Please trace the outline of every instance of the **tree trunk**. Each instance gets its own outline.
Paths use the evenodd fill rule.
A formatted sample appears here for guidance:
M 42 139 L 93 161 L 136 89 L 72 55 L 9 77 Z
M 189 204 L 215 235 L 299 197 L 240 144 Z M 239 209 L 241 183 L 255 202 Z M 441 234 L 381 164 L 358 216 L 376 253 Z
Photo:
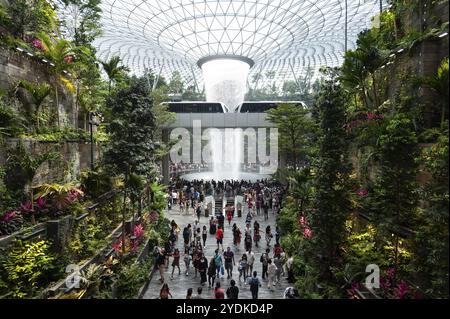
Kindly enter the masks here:
M 125 228 L 126 212 L 127 207 L 126 204 L 127 192 L 127 188 L 128 174 L 126 174 L 125 177 L 124 192 L 123 196 L 124 196 L 123 202 L 122 217 L 122 253 L 125 254 L 125 240 L 126 226 Z
M 56 108 L 57 123 L 57 127 L 60 128 L 60 120 L 59 103 L 58 86 L 56 82 L 55 87 L 55 92 Z

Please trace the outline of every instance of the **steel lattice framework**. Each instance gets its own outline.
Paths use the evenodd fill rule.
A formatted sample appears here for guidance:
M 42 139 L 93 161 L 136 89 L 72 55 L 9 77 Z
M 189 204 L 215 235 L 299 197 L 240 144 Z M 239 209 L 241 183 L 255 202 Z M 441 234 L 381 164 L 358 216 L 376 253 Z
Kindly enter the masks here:
M 174 71 L 178 71 L 188 83 L 202 83 L 201 71 L 197 64 L 198 60 L 205 57 L 219 55 L 243 56 L 251 59 L 255 62 L 248 80 L 259 86 L 275 83 L 279 85 L 288 79 L 297 81 L 308 74 L 313 74 L 322 66 L 336 66 L 341 64 L 345 46 L 345 0 L 103 0 L 101 5 L 103 34 L 95 42 L 99 58 L 105 60 L 115 55 L 119 55 L 127 66 L 136 74 L 142 74 L 147 67 L 169 79 Z M 354 47 L 358 33 L 369 26 L 371 18 L 380 12 L 380 0 L 347 0 L 348 50 Z M 64 20 L 70 12 L 62 10 L 61 16 Z M 261 74 L 261 80 L 255 80 Z

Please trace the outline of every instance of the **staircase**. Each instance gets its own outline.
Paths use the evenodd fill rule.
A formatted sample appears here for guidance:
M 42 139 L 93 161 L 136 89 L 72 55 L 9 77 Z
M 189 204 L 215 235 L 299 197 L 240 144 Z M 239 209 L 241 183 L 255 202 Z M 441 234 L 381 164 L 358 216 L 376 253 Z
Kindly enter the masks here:
M 215 215 L 219 215 L 219 212 L 223 212 L 223 199 L 221 198 L 216 198 L 215 201 Z

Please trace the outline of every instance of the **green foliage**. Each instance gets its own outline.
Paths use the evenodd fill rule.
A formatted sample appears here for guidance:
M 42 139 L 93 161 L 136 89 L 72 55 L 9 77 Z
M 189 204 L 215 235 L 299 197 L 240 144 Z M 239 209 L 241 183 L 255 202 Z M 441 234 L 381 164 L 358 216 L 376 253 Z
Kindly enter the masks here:
M 101 195 L 106 193 L 112 190 L 113 186 L 112 179 L 110 175 L 101 167 L 96 167 L 94 170 L 86 169 L 81 172 L 81 182 L 82 188 L 87 196 L 93 199 L 97 198 Z
M 110 93 L 112 83 L 113 83 L 117 82 L 125 77 L 126 72 L 130 71 L 129 70 L 128 68 L 122 65 L 120 65 L 122 61 L 121 60 L 119 56 L 113 56 L 107 61 L 102 61 L 101 63 L 103 68 L 107 75 L 109 80 L 108 90 Z
M 39 167 L 45 162 L 54 160 L 58 158 L 58 154 L 50 152 L 34 156 L 27 151 L 22 143 L 17 143 L 17 146 L 6 149 L 6 160 L 4 182 L 8 189 L 14 192 L 23 191 L 25 186 L 31 184 Z
M 21 88 L 28 92 L 29 96 L 31 97 L 31 101 L 33 106 L 32 115 L 28 116 L 35 122 L 36 130 L 39 130 L 39 123 L 41 107 L 46 98 L 50 95 L 52 89 L 50 85 L 46 83 L 32 83 L 26 80 L 22 80 L 17 83 L 17 88 Z
M 348 143 L 344 125 L 346 121 L 345 113 L 346 95 L 336 78 L 331 71 L 330 78 L 324 82 L 316 102 L 319 113 L 319 148 L 317 161 L 314 165 L 316 169 L 315 180 L 315 193 L 313 205 L 313 211 L 308 214 L 313 235 L 308 241 L 307 250 L 313 263 L 317 268 L 321 279 L 330 279 L 330 267 L 337 265 L 339 261 L 339 257 L 345 237 L 345 222 L 351 210 L 351 203 L 349 197 L 349 180 L 350 166 L 348 158 Z
M 412 122 L 406 115 L 398 114 L 393 117 L 387 124 L 385 130 L 379 138 L 379 158 L 381 167 L 375 183 L 372 206 L 372 215 L 374 220 L 379 228 L 384 230 L 388 234 L 401 232 L 402 227 L 410 227 L 414 225 L 417 220 L 417 189 L 416 178 L 418 170 L 416 159 L 418 154 L 417 139 Z
M 6 272 L 7 283 L 15 298 L 23 298 L 32 297 L 38 290 L 44 286 L 52 271 L 55 271 L 54 266 L 55 257 L 49 254 L 49 245 L 46 241 L 32 242 L 28 242 L 16 241 L 12 250 L 8 253 L 7 257 L 3 262 L 4 271 Z
M 117 276 L 117 279 L 115 283 L 115 286 L 117 294 L 117 298 L 124 299 L 133 299 L 137 298 L 139 290 L 144 283 L 150 272 L 151 267 L 151 263 L 149 262 L 143 265 L 137 264 L 128 265 L 123 267 Z
M 4 137 L 14 137 L 20 134 L 26 130 L 27 126 L 27 119 L 18 114 L 14 108 L 9 104 L 6 98 L 0 95 L 0 143 Z
M 426 293 L 436 298 L 448 298 L 449 276 L 448 272 L 449 266 L 449 232 L 448 228 L 449 210 L 449 151 L 448 130 L 444 130 L 435 145 L 423 151 L 422 159 L 427 171 L 431 173 L 432 179 L 422 187 L 421 198 L 429 203 L 426 207 L 420 211 L 419 218 L 420 222 L 417 234 L 414 239 L 414 248 L 416 255 L 414 262 L 415 271 L 420 275 L 423 285 L 426 289 Z
M 24 39 L 28 35 L 35 34 L 41 32 L 50 33 L 55 30 L 57 23 L 56 13 L 48 2 L 44 0 L 9 0 L 3 12 L 1 20 L 3 25 L 7 27 L 14 36 Z M 6 10 L 7 16 L 5 13 Z
M 277 108 L 271 109 L 267 111 L 267 119 L 278 127 L 279 137 L 278 141 L 280 150 L 285 156 L 289 164 L 294 168 L 308 161 L 308 155 L 310 154 L 311 142 L 314 126 L 309 114 L 309 110 L 305 108 L 291 104 L 280 104 Z
M 109 98 L 108 104 L 111 108 L 108 131 L 110 135 L 110 141 L 109 146 L 104 155 L 105 162 L 113 167 L 116 174 L 123 174 L 128 176 L 132 173 L 134 174 L 145 175 L 150 173 L 152 167 L 154 146 L 153 136 L 154 130 L 154 116 L 152 112 L 153 101 L 148 95 L 144 83 L 140 82 L 119 91 Z

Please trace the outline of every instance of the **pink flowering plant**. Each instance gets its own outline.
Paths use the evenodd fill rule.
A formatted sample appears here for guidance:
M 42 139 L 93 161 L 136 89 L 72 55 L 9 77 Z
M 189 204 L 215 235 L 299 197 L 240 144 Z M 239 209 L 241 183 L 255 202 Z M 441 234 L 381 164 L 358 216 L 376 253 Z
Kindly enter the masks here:
M 20 211 L 16 210 L 12 210 L 6 212 L 2 214 L 0 214 L 0 236 L 8 235 L 14 232 L 19 230 L 23 223 L 23 218 Z

